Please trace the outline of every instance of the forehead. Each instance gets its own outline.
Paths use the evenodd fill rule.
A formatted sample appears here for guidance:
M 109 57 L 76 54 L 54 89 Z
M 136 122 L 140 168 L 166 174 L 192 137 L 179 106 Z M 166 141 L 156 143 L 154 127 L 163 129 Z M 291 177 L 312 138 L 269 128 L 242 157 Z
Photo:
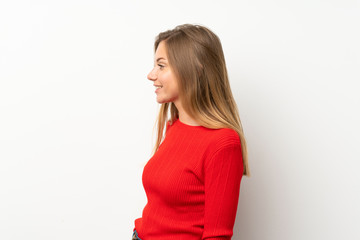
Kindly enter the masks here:
M 155 53 L 155 60 L 160 59 L 158 58 L 162 58 L 166 60 L 167 60 L 166 47 L 165 43 L 162 40 L 159 44 L 157 49 Z

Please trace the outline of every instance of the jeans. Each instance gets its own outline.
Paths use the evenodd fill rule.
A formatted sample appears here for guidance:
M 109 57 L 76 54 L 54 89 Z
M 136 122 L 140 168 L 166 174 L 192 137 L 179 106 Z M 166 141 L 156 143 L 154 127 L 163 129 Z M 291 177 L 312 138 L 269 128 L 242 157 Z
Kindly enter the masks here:
M 138 236 L 138 234 L 136 230 L 135 229 L 132 236 L 132 240 L 141 240 Z

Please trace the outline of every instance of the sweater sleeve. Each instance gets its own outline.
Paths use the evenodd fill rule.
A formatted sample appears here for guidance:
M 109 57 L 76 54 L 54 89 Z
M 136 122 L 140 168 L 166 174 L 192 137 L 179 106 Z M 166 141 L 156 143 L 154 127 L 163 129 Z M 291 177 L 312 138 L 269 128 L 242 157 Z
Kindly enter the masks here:
M 215 152 L 208 162 L 206 162 L 204 167 L 205 201 L 204 230 L 202 238 L 208 240 L 230 240 L 233 234 L 233 229 L 236 216 L 240 187 L 243 171 L 243 164 L 240 144 L 231 143 L 233 144 L 224 146 Z

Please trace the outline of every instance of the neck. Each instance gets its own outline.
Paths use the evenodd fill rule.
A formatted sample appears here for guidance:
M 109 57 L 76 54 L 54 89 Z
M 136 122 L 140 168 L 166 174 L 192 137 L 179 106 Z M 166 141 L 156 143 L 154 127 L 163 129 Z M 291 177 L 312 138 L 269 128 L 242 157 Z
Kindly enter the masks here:
M 179 102 L 174 103 L 175 105 L 178 110 L 179 114 L 179 120 L 183 123 L 192 126 L 200 126 L 196 121 L 196 120 L 190 117 L 185 110 L 184 110 Z

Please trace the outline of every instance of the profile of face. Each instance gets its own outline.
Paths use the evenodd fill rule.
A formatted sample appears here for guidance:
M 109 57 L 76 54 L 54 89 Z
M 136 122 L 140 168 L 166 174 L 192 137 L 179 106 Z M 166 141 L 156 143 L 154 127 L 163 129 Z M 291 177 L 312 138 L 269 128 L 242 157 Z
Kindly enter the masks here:
M 159 44 L 157 49 L 155 53 L 154 67 L 147 76 L 148 80 L 153 81 L 153 84 L 156 88 L 155 92 L 157 96 L 157 103 L 163 103 L 172 102 L 176 105 L 180 102 L 179 97 L 178 81 L 170 65 L 169 64 L 168 57 L 166 53 L 166 46 L 163 40 Z

